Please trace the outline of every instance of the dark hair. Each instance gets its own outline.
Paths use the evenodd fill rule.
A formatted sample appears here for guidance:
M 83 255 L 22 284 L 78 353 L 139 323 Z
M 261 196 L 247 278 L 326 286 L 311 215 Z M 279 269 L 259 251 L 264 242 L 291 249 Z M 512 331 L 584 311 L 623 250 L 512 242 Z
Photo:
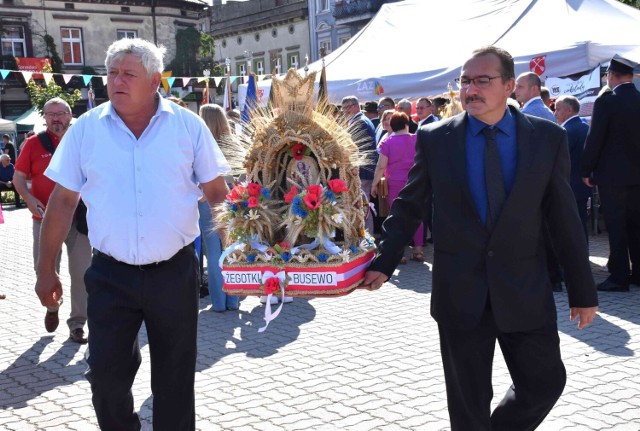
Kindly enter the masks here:
M 405 113 L 400 111 L 396 111 L 391 115 L 390 124 L 391 127 L 394 132 L 398 132 L 408 126 L 409 122 L 409 117 Z
M 488 55 L 494 55 L 498 57 L 500 61 L 501 65 L 501 75 L 504 81 L 515 78 L 515 71 L 514 62 L 513 58 L 510 53 L 503 49 L 492 45 L 490 46 L 484 46 L 473 51 L 472 54 L 472 58 Z
M 5 134 L 1 137 L 8 139 L 12 138 L 11 137 L 9 134 Z
M 429 98 L 425 97 L 421 97 L 417 100 L 416 104 L 423 101 L 426 102 L 427 106 L 431 106 L 433 104 L 431 100 Z

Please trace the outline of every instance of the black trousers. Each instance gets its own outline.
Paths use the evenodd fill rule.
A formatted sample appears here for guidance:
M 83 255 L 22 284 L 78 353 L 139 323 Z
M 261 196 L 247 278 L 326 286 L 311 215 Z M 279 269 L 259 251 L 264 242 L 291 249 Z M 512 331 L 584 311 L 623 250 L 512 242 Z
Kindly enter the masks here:
M 149 341 L 151 368 L 151 388 L 153 395 L 153 427 L 155 431 L 168 430 L 195 430 L 195 411 L 194 390 L 198 309 L 198 262 L 193 245 L 184 248 L 162 266 L 142 269 L 95 255 L 85 275 L 85 282 L 88 294 L 89 366 L 86 376 L 91 385 L 93 403 L 100 428 L 104 430 L 139 430 L 141 426 L 138 416 L 135 412 L 131 388 L 141 361 L 138 334 L 141 324 L 145 323 Z
M 456 330 L 439 325 L 441 351 L 444 368 L 448 405 L 452 431 L 522 431 L 535 429 L 547 415 L 563 391 L 566 380 L 566 372 L 560 355 L 559 338 L 555 321 L 550 321 L 545 327 L 526 332 L 504 333 L 496 327 L 490 308 L 487 308 L 478 326 L 468 331 Z M 491 414 L 490 407 L 493 395 L 491 376 L 496 339 L 500 346 L 513 382 L 502 400 Z
M 605 221 L 609 239 L 610 253 L 608 268 L 611 274 L 611 280 L 617 284 L 628 285 L 630 274 L 633 270 L 634 274 L 640 274 L 640 185 L 624 186 L 607 186 L 599 185 L 599 189 Z

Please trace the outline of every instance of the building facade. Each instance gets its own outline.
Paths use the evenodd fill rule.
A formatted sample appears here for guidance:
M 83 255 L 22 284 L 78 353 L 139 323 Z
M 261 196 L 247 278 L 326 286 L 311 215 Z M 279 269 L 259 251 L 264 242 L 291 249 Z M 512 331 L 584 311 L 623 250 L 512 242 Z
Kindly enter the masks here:
M 230 75 L 235 76 L 245 76 L 251 71 L 258 75 L 266 75 L 283 73 L 291 67 L 297 68 L 305 66 L 305 57 L 310 56 L 308 11 L 307 0 L 253 0 L 244 2 L 229 1 L 225 4 L 215 4 L 209 8 L 209 32 L 214 39 L 217 63 L 224 65 L 226 58 L 230 60 Z
M 46 58 L 52 55 L 50 47 L 45 44 L 45 35 L 49 35 L 53 40 L 57 52 L 63 63 L 63 74 L 77 74 L 90 73 L 105 74 L 104 60 L 106 48 L 115 40 L 127 37 L 140 37 L 167 47 L 166 64 L 174 58 L 176 50 L 175 34 L 180 29 L 194 27 L 200 30 L 207 4 L 205 0 L 0 0 L 0 17 L 3 69 L 13 70 L 12 58 Z M 21 78 L 9 76 L 1 82 L 0 112 L 3 118 L 15 118 L 30 107 Z M 74 111 L 84 111 L 85 105 L 81 100 Z

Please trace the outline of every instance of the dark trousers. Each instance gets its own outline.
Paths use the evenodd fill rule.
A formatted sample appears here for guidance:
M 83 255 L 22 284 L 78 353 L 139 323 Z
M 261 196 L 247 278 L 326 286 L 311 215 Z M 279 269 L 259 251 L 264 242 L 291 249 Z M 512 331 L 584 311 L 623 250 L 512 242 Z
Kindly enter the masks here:
M 547 415 L 562 393 L 566 380 L 566 373 L 560 354 L 559 339 L 556 322 L 551 320 L 544 328 L 525 332 L 503 333 L 496 327 L 491 311 L 488 307 L 478 326 L 468 331 L 456 330 L 439 325 L 440 343 L 445 376 L 448 405 L 452 431 L 482 430 L 491 431 L 534 430 Z M 493 393 L 491 377 L 496 339 L 500 346 L 513 382 L 502 400 L 491 414 L 490 409 Z
M 155 431 L 168 430 L 195 430 L 195 411 L 194 390 L 198 309 L 198 263 L 194 248 L 190 245 L 184 248 L 169 261 L 158 267 L 143 269 L 112 261 L 100 256 L 94 256 L 85 276 L 88 299 L 89 352 L 87 378 L 91 385 L 93 403 L 100 428 L 104 430 L 139 430 L 141 425 L 135 412 L 131 388 L 141 361 L 138 334 L 141 324 L 145 323 L 149 342 L 151 367 L 151 388 L 153 395 L 153 427 Z
M 630 258 L 634 273 L 640 272 L 640 185 L 624 186 L 607 186 L 599 185 L 599 189 L 605 221 L 609 239 L 610 253 L 608 265 L 611 280 L 617 284 L 628 285 L 631 271 Z

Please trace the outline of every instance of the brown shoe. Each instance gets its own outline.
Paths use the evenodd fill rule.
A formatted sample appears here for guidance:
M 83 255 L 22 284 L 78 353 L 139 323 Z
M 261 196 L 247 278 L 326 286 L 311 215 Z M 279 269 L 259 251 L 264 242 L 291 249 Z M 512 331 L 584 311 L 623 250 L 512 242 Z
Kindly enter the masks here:
M 81 344 L 85 344 L 89 341 L 88 340 L 85 336 L 84 338 L 84 332 L 82 328 L 77 328 L 70 331 L 70 336 L 69 338 L 74 342 Z
M 56 311 L 47 311 L 44 322 L 45 324 L 45 329 L 50 333 L 54 332 L 57 328 L 59 323 L 58 313 L 57 309 Z

